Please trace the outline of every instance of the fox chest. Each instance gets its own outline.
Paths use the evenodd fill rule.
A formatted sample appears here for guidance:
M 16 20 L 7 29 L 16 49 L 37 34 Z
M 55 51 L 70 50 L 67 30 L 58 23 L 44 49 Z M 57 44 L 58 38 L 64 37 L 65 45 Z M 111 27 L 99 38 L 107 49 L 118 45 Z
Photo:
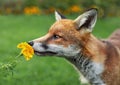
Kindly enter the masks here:
M 75 57 L 71 59 L 68 59 L 71 63 L 75 65 L 76 67 L 83 75 L 90 83 L 92 85 L 106 85 L 102 79 L 101 76 L 102 72 L 103 74 L 104 66 L 102 64 L 93 62 L 88 58 L 87 58 L 82 55 Z

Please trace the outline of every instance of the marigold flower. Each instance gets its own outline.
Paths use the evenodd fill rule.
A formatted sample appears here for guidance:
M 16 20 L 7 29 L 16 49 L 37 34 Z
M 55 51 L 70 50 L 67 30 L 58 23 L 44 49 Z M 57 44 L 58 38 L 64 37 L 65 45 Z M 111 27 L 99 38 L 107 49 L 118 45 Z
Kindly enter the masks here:
M 80 12 L 81 10 L 81 8 L 79 7 L 80 6 L 74 5 L 70 8 L 72 12 Z
M 33 57 L 34 51 L 33 49 L 28 43 L 24 42 L 19 44 L 18 43 L 17 48 L 23 49 L 21 50 L 21 54 L 23 54 L 27 61 L 28 60 L 29 60 Z
M 28 7 L 24 8 L 24 13 L 28 15 L 35 14 L 40 14 L 41 12 L 42 11 L 38 8 L 40 7 L 34 6 L 30 7 Z

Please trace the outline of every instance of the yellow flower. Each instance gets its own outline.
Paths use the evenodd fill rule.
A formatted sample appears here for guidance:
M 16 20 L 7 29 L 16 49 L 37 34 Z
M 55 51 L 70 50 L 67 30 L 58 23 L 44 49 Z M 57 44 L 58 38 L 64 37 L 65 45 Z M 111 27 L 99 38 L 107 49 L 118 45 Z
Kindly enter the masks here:
M 28 15 L 36 14 L 40 14 L 41 12 L 40 8 L 36 6 L 31 6 L 33 7 L 25 7 L 24 9 L 24 13 Z
M 78 5 L 74 5 L 70 8 L 72 12 L 80 12 L 81 10 L 81 9 Z
M 33 57 L 34 51 L 33 49 L 28 43 L 24 42 L 19 44 L 18 43 L 17 48 L 18 48 L 22 49 L 21 54 L 23 54 L 27 61 L 28 60 L 29 60 Z

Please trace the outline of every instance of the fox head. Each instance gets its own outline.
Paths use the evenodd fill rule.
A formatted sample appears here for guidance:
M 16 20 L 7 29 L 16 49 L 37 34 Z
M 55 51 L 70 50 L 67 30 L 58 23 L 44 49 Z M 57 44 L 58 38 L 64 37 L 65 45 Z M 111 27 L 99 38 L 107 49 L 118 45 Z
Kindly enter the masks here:
M 56 21 L 50 28 L 48 32 L 45 36 L 41 37 L 42 38 L 35 39 L 29 42 L 29 43 L 33 48 L 36 55 L 55 55 L 57 56 L 68 57 L 66 58 L 70 57 L 75 56 L 80 53 L 85 49 L 85 45 L 87 44 L 87 40 L 88 41 L 94 26 L 95 26 L 95 25 L 97 18 L 97 10 L 93 8 L 94 9 L 91 9 L 87 11 L 81 15 L 79 16 L 74 20 L 67 19 L 62 15 L 56 11 L 55 10 L 55 15 Z

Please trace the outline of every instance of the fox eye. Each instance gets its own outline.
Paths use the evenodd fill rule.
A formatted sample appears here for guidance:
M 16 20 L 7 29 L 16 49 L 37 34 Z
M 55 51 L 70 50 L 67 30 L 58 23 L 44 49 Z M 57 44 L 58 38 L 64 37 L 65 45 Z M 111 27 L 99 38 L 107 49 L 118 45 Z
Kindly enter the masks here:
M 53 39 L 59 39 L 60 37 L 61 36 L 55 35 L 53 35 Z

